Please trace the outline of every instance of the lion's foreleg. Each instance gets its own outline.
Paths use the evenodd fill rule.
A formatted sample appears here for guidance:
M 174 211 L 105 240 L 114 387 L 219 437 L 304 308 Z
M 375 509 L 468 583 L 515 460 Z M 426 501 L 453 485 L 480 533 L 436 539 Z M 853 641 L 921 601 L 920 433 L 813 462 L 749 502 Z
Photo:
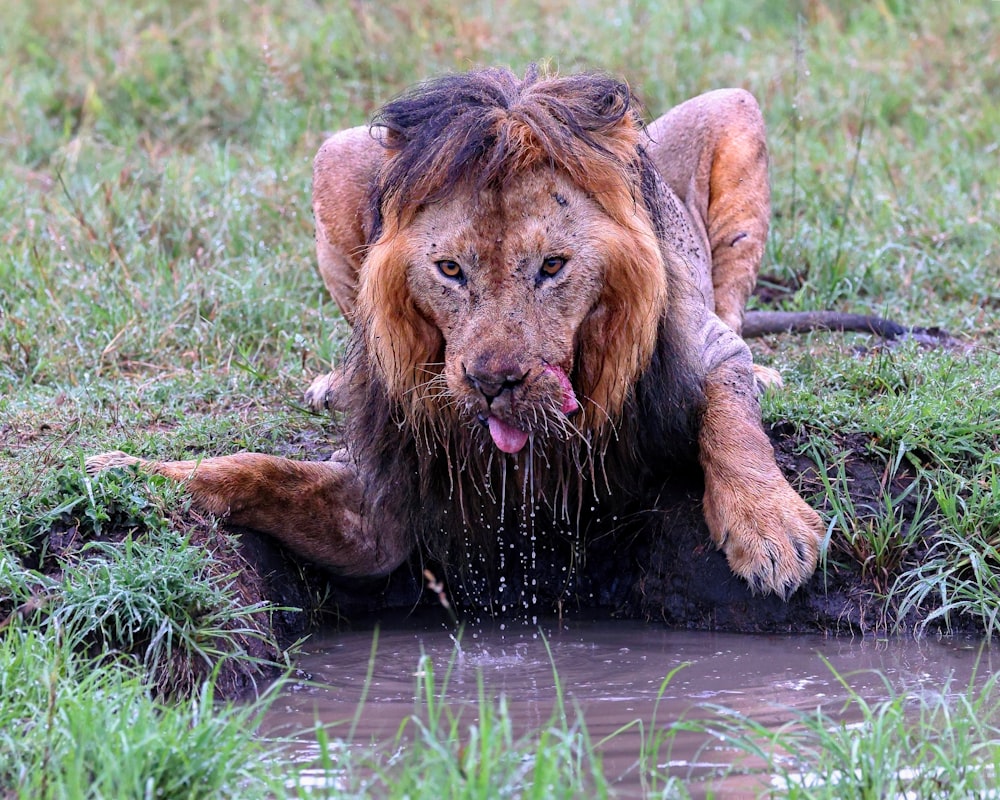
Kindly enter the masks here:
M 699 437 L 699 456 L 705 479 L 704 514 L 713 540 L 725 553 L 733 571 L 746 579 L 755 590 L 786 596 L 808 579 L 816 567 L 823 530 L 819 515 L 805 503 L 784 478 L 776 464 L 772 447 L 761 426 L 759 406 L 749 354 L 732 333 L 726 331 L 733 353 L 708 371 L 704 385 L 706 401 Z
M 149 461 L 113 451 L 87 459 L 87 470 L 92 473 L 115 466 L 137 465 L 142 469 L 183 483 L 196 507 L 227 519 L 234 524 L 267 533 L 304 558 L 344 575 L 363 576 L 386 574 L 406 558 L 412 546 L 404 532 L 388 522 L 370 528 L 363 516 L 361 482 L 353 464 L 344 461 L 298 462 L 267 455 L 252 453 L 185 461 Z

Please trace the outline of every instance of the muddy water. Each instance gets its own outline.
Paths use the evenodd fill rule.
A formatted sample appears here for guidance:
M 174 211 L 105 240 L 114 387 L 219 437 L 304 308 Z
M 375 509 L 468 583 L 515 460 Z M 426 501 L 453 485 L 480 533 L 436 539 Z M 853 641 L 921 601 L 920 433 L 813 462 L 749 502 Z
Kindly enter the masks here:
M 822 707 L 830 714 L 842 713 L 847 691 L 834 671 L 859 695 L 874 702 L 887 696 L 887 685 L 907 694 L 938 693 L 949 684 L 961 692 L 975 676 L 989 676 L 997 656 L 971 640 L 853 639 L 810 636 L 759 636 L 670 631 L 658 626 L 617 620 L 553 623 L 532 628 L 507 625 L 465 630 L 458 640 L 446 629 L 405 624 L 381 625 L 370 682 L 366 680 L 373 639 L 372 630 L 313 637 L 296 665 L 313 680 L 297 680 L 274 706 L 265 723 L 265 735 L 293 736 L 293 758 L 308 763 L 316 754 L 315 735 L 306 733 L 318 719 L 327 727 L 330 738 L 346 737 L 353 725 L 353 741 L 359 748 L 393 740 L 403 720 L 415 712 L 416 673 L 422 653 L 433 662 L 438 694 L 443 676 L 451 667 L 445 694 L 452 708 L 463 707 L 463 729 L 474 722 L 480 675 L 488 696 L 504 695 L 518 733 L 538 728 L 550 720 L 556 698 L 554 667 L 571 715 L 580 708 L 593 743 L 611 736 L 600 748 L 606 772 L 618 796 L 642 796 L 637 758 L 641 745 L 640 727 L 628 724 L 641 719 L 646 732 L 684 718 L 707 719 L 706 705 L 724 706 L 769 726 L 781 725 L 799 711 Z M 686 780 L 696 796 L 737 757 L 702 734 L 681 732 L 660 756 L 658 766 Z M 744 778 L 727 778 L 721 789 L 728 794 L 748 787 Z M 668 673 L 683 666 L 666 685 Z

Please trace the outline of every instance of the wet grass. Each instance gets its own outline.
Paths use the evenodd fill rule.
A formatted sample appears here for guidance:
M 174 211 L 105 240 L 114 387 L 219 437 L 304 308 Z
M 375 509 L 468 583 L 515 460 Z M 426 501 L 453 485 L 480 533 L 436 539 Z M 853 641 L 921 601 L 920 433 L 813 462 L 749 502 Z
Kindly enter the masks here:
M 308 192 L 311 158 L 325 133 L 365 121 L 378 105 L 418 78 L 482 63 L 526 64 L 549 57 L 564 71 L 593 66 L 627 76 L 653 114 L 701 90 L 741 84 L 759 96 L 769 123 L 775 217 L 758 304 L 791 309 L 832 308 L 889 315 L 907 324 L 943 327 L 959 340 L 958 348 L 881 347 L 867 337 L 818 334 L 755 341 L 756 358 L 783 371 L 787 388 L 764 401 L 767 420 L 793 424 L 827 473 L 817 498 L 831 529 L 830 559 L 853 559 L 892 615 L 998 632 L 1000 392 L 999 112 L 997 70 L 997 3 L 880 3 L 847 8 L 814 0 L 793 4 L 528 1 L 464 4 L 427 0 L 412 4 L 211 3 L 44 1 L 5 7 L 0 37 L 0 415 L 0 645 L 6 652 L 0 731 L 26 732 L 1 771 L 4 792 L 29 796 L 83 796 L 83 776 L 99 782 L 90 796 L 145 796 L 148 792 L 86 734 L 131 717 L 143 724 L 116 727 L 119 752 L 142 753 L 158 724 L 177 723 L 155 755 L 183 775 L 164 750 L 205 755 L 197 737 L 235 719 L 210 710 L 202 688 L 218 662 L 239 661 L 250 684 L 262 654 L 281 659 L 275 642 L 258 649 L 266 610 L 242 600 L 218 553 L 233 546 L 210 519 L 192 529 L 173 488 L 132 474 L 90 483 L 80 469 L 83 454 L 112 448 L 165 457 L 296 447 L 302 436 L 332 444 L 330 425 L 296 405 L 302 388 L 341 351 L 347 332 L 314 273 Z M 492 732 L 456 768 L 446 724 L 417 749 L 441 757 L 439 780 L 483 774 L 498 742 L 506 747 L 502 708 L 485 697 Z M 570 724 L 523 745 L 523 752 L 558 751 L 538 774 L 570 774 L 599 787 L 584 732 Z M 859 449 L 885 469 L 878 501 L 857 501 L 839 464 Z M 254 745 L 203 781 L 206 788 L 253 783 Z M 203 705 L 160 706 L 153 696 L 172 685 Z M 165 796 L 200 796 L 193 780 Z M 110 718 L 108 696 L 129 713 Z
M 253 735 L 268 700 L 246 707 L 224 706 L 215 701 L 212 681 L 203 682 L 191 698 L 168 703 L 156 698 L 147 684 L 143 669 L 126 662 L 113 664 L 81 655 L 69 642 L 50 631 L 10 630 L 0 641 L 0 793 L 4 798 L 265 798 L 281 787 L 271 776 L 267 758 L 274 755 Z
M 938 694 L 914 696 L 896 691 L 886 680 L 885 699 L 873 703 L 854 692 L 843 677 L 837 676 L 849 695 L 842 707 L 797 713 L 792 720 L 779 726 L 768 725 L 722 708 L 716 708 L 717 717 L 684 723 L 686 728 L 703 732 L 753 765 L 746 770 L 759 778 L 759 795 L 800 799 L 842 798 L 937 797 L 996 797 L 997 770 L 1000 766 L 1000 696 L 995 675 L 978 686 L 956 687 L 945 685 Z
M 856 353 L 846 349 L 833 353 L 826 341 L 817 355 L 808 343 L 790 355 L 799 360 L 784 370 L 786 389 L 765 398 L 765 415 L 792 423 L 807 436 L 806 452 L 820 467 L 822 490 L 814 501 L 823 508 L 831 534 L 828 557 L 858 564 L 873 594 L 884 604 L 883 624 L 896 631 L 906 630 L 906 617 L 919 619 L 918 632 L 974 625 L 990 637 L 998 631 L 995 612 L 1000 565 L 995 548 L 998 519 L 996 494 L 1000 452 L 1000 358 L 992 335 L 979 339 L 970 350 L 936 351 L 911 344 Z M 859 453 L 866 455 L 880 471 L 875 496 L 861 495 L 844 465 Z
M 181 533 L 179 519 L 185 502 L 179 488 L 137 472 L 117 473 L 106 481 L 92 482 L 78 466 L 54 471 L 52 495 L 44 492 L 11 508 L 2 528 L 10 532 L 0 556 L 0 630 L 25 628 L 53 637 L 82 652 L 106 655 L 112 663 L 127 659 L 142 672 L 149 687 L 158 694 L 182 697 L 195 693 L 210 674 L 220 673 L 229 692 L 247 689 L 273 671 L 271 661 L 281 656 L 270 629 L 269 614 L 277 610 L 271 603 L 244 601 L 237 588 L 238 577 L 217 554 L 234 550 L 235 544 L 212 523 Z

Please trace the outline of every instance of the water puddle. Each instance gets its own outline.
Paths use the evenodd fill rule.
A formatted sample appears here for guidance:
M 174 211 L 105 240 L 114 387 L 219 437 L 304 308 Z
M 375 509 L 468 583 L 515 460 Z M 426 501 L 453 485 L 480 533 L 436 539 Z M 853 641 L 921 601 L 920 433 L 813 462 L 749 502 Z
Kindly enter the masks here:
M 446 629 L 408 624 L 382 624 L 373 665 L 369 665 L 373 636 L 372 630 L 314 636 L 296 666 L 312 680 L 295 681 L 270 710 L 263 729 L 266 736 L 291 737 L 292 758 L 305 764 L 317 756 L 314 728 L 319 720 L 333 739 L 349 736 L 359 748 L 393 740 L 405 720 L 416 711 L 417 671 L 422 654 L 433 664 L 436 690 L 446 673 L 450 674 L 444 693 L 450 708 L 463 708 L 463 728 L 474 721 L 480 683 L 490 698 L 504 694 L 517 734 L 544 726 L 551 718 L 557 696 L 556 674 L 570 715 L 580 710 L 593 743 L 609 737 L 600 747 L 603 764 L 617 796 L 641 796 L 639 757 L 643 735 L 684 718 L 707 719 L 706 706 L 722 706 L 773 728 L 790 720 L 796 712 L 823 708 L 828 714 L 842 714 L 849 690 L 872 702 L 886 698 L 889 688 L 912 697 L 939 693 L 950 685 L 957 693 L 993 671 L 991 651 L 973 640 L 853 639 L 812 636 L 735 635 L 668 630 L 653 624 L 613 620 L 542 624 L 537 627 L 502 625 L 464 630 L 458 643 Z M 667 751 L 660 751 L 658 767 L 682 778 L 697 796 L 697 785 L 730 766 L 735 755 L 701 733 L 679 731 Z

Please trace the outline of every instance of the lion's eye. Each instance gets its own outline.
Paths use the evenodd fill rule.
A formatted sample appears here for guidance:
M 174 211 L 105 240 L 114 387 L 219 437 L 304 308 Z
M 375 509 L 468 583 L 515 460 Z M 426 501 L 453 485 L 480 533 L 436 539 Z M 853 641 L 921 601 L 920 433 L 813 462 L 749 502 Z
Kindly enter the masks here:
M 551 256 L 544 259 L 540 268 L 540 274 L 545 277 L 552 277 L 559 273 L 566 263 L 566 258 L 559 256 Z
M 435 263 L 440 273 L 444 276 L 452 280 L 460 280 L 464 279 L 464 274 L 462 268 L 456 261 L 450 260 L 440 260 Z

